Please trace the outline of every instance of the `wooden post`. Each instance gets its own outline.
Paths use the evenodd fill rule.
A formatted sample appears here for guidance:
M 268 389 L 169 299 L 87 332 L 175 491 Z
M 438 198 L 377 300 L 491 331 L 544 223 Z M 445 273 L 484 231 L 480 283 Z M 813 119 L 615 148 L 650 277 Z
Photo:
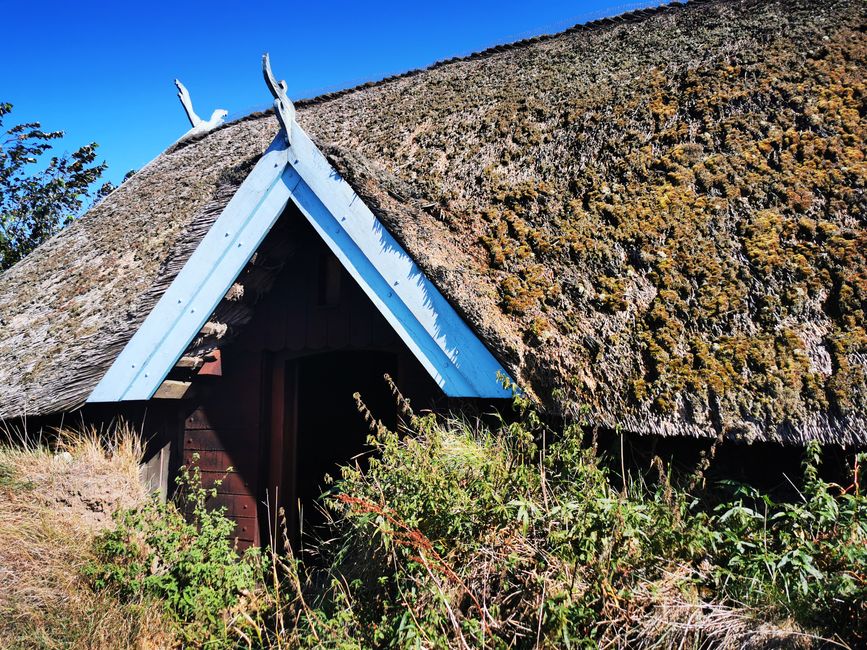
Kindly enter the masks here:
M 270 453 L 267 486 L 269 503 L 272 509 L 270 516 L 273 524 L 277 508 L 284 508 L 290 540 L 294 540 L 298 533 L 298 516 L 296 482 L 297 394 L 297 363 L 287 360 L 286 356 L 278 354 L 274 356 L 271 372 L 270 409 L 270 437 L 268 448 Z

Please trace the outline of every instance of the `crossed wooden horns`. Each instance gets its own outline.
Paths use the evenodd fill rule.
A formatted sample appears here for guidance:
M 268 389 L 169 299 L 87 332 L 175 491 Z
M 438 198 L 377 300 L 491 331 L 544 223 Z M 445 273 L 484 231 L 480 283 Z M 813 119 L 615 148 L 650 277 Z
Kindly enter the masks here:
M 269 54 L 266 52 L 263 56 L 263 73 L 266 84 L 274 98 L 274 106 L 276 115 L 285 135 L 287 143 L 291 145 L 291 126 L 295 119 L 295 109 L 294 105 L 287 95 L 287 86 L 285 81 L 277 81 L 274 76 L 271 69 Z

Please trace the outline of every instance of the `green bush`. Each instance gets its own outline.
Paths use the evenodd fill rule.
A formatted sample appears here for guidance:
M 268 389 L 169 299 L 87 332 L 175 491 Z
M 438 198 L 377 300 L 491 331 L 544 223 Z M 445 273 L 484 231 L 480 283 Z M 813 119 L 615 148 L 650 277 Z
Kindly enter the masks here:
M 735 500 L 718 506 L 711 522 L 712 549 L 715 561 L 715 586 L 730 598 L 779 611 L 780 615 L 791 616 L 803 624 L 829 632 L 846 630 L 861 642 L 867 641 L 867 500 L 861 493 L 858 479 L 847 489 L 820 480 L 818 470 L 821 456 L 819 446 L 813 443 L 805 451 L 803 484 L 796 503 L 779 503 L 747 485 L 733 484 Z M 856 467 L 867 455 L 859 455 Z
M 726 482 L 706 488 L 699 472 L 677 477 L 656 457 L 649 471 L 625 470 L 626 462 L 602 455 L 580 426 L 551 429 L 519 400 L 522 417 L 490 427 L 468 420 L 407 416 L 407 433 L 399 435 L 372 420 L 371 453 L 367 468 L 346 467 L 324 503 L 333 517 L 324 540 L 306 539 L 303 560 L 294 556 L 284 537 L 282 549 L 240 556 L 228 542 L 232 526 L 221 511 L 209 511 L 195 468 L 182 475 L 189 521 L 176 506 L 154 503 L 119 517 L 118 528 L 100 540 L 101 563 L 91 570 L 96 586 L 114 590 L 125 602 L 159 599 L 176 622 L 184 644 L 198 646 L 355 648 L 462 647 L 485 648 L 584 647 L 820 647 L 826 638 L 857 648 L 867 643 L 867 498 L 861 493 L 858 455 L 852 485 L 844 488 L 819 478 L 819 448 L 813 444 L 805 452 L 803 475 L 791 484 L 799 498 L 783 502 L 750 486 Z
M 674 478 L 657 458 L 652 473 L 621 476 L 611 466 L 622 466 L 599 455 L 578 426 L 552 431 L 530 411 L 519 423 L 502 422 L 493 430 L 474 422 L 426 417 L 412 419 L 412 435 L 402 436 L 379 427 L 369 440 L 375 451 L 366 470 L 348 467 L 328 502 L 335 514 L 335 540 L 319 549 L 331 562 L 324 570 L 330 579 L 310 578 L 316 615 L 302 620 L 320 626 L 338 616 L 351 620 L 345 640 L 367 647 L 537 647 L 594 647 L 603 643 L 624 647 L 669 647 L 683 643 L 720 647 L 747 643 L 810 646 L 810 635 L 832 637 L 857 645 L 867 641 L 867 501 L 855 482 L 848 491 L 818 479 L 818 447 L 807 449 L 800 503 L 780 503 L 747 486 L 727 484 L 698 491 L 694 475 Z
M 538 640 L 563 646 L 594 645 L 604 634 L 601 623 L 615 611 L 631 582 L 661 579 L 665 565 L 659 560 L 696 562 L 703 554 L 706 517 L 688 515 L 687 495 L 664 488 L 650 492 L 637 483 L 620 490 L 592 449 L 582 446 L 579 428 L 568 428 L 549 446 L 538 442 L 551 434 L 536 421 L 501 425 L 496 432 L 453 419 L 444 426 L 433 417 L 415 420 L 416 435 L 402 439 L 393 432 L 381 431 L 370 440 L 377 451 L 366 472 L 349 468 L 332 503 L 337 505 L 342 546 L 335 557 L 336 571 L 348 578 L 360 618 L 366 622 L 364 644 L 404 647 L 418 642 L 439 648 L 457 643 L 489 647 L 534 646 Z
M 128 603 L 159 600 L 175 624 L 179 637 L 185 645 L 219 647 L 230 644 L 227 635 L 227 622 L 230 610 L 242 595 L 255 589 L 262 581 L 264 566 L 261 553 L 256 548 L 240 554 L 231 540 L 235 523 L 226 517 L 224 508 L 211 509 L 206 504 L 216 493 L 216 488 L 204 489 L 198 466 L 183 467 L 178 479 L 178 503 L 162 503 L 155 494 L 144 507 L 120 512 L 116 518 L 116 527 L 97 540 L 97 561 L 85 570 L 95 589 L 113 591 L 121 601 Z

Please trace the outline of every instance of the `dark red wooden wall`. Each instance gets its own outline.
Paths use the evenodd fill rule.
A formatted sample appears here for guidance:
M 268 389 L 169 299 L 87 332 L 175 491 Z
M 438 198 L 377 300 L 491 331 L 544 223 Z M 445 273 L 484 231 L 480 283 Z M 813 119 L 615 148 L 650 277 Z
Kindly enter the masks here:
M 228 354 L 223 360 L 223 373 L 221 377 L 208 378 L 209 384 L 201 389 L 194 408 L 184 420 L 183 444 L 183 463 L 189 465 L 197 453 L 204 486 L 211 487 L 217 479 L 222 481 L 213 505 L 226 507 L 228 513 L 237 523 L 236 535 L 245 544 L 259 543 L 258 512 L 258 497 L 262 439 L 262 414 L 259 406 L 262 380 L 261 353 L 247 354 Z
M 227 507 L 229 514 L 238 522 L 237 537 L 244 544 L 258 544 L 267 532 L 264 506 L 273 450 L 271 425 L 272 399 L 271 383 L 275 365 L 296 357 L 343 350 L 364 350 L 392 352 L 397 358 L 397 383 L 406 395 L 435 399 L 439 392 L 434 383 L 351 277 L 345 273 L 314 231 L 304 224 L 296 235 L 295 252 L 284 266 L 271 290 L 261 298 L 250 321 L 231 344 L 221 350 L 222 376 L 198 378 L 196 396 L 187 407 L 183 435 L 183 463 L 189 463 L 197 453 L 203 476 L 209 481 L 222 478 L 228 466 L 234 468 L 219 487 L 216 503 Z

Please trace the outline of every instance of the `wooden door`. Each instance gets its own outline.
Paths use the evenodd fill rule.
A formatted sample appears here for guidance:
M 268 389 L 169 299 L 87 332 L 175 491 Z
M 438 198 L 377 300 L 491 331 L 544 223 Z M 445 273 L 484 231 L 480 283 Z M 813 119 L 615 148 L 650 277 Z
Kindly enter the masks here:
M 387 372 L 395 379 L 398 368 L 397 355 L 391 352 L 373 351 L 337 351 L 288 359 L 276 357 L 272 372 L 271 411 L 271 434 L 268 502 L 284 509 L 290 539 L 297 540 L 303 527 L 321 524 L 324 517 L 317 504 L 319 497 L 332 486 L 325 479 L 326 473 L 334 480 L 340 479 L 340 465 L 366 462 L 366 439 L 369 431 L 352 395 L 357 392 L 376 417 L 392 428 L 396 423 L 396 407 L 383 377 Z M 277 518 L 273 505 L 269 517 L 271 533 Z

